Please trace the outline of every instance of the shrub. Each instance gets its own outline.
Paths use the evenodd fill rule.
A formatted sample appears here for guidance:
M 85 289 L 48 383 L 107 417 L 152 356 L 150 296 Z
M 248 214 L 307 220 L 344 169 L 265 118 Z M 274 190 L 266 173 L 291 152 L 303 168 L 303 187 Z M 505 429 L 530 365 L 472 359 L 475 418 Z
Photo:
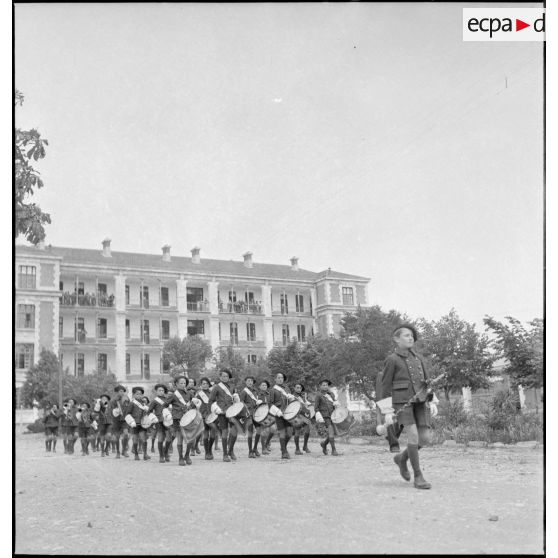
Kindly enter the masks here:
M 43 421 L 44 420 L 40 418 L 35 421 L 35 422 L 28 425 L 27 426 L 27 430 L 32 433 L 44 433 L 45 431 L 45 427 Z

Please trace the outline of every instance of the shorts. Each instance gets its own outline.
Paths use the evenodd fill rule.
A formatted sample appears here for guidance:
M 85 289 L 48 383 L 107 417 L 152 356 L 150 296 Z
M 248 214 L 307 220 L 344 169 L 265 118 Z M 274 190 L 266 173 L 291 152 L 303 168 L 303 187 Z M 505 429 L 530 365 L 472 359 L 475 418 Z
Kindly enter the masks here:
M 180 419 L 173 419 L 173 423 L 169 428 L 170 432 L 171 432 L 173 437 L 175 437 L 180 434 L 181 435 Z
M 48 435 L 58 436 L 58 426 L 53 426 L 55 427 L 45 427 L 45 435 L 50 436 Z
M 78 429 L 79 437 L 82 438 L 90 437 L 90 436 L 94 435 L 94 431 L 92 427 L 79 426 Z
M 110 428 L 110 424 L 106 423 L 102 424 L 100 424 L 99 423 L 97 432 L 99 436 L 106 436 L 108 433 L 109 435 Z
M 402 426 L 407 426 L 415 424 L 418 427 L 425 427 L 430 428 L 431 424 L 431 416 L 430 411 L 426 404 L 427 403 L 413 403 L 412 405 L 405 408 L 401 411 L 397 417 L 398 424 Z M 404 406 L 402 405 L 394 405 L 395 413 Z
M 288 428 L 292 428 L 292 425 L 286 420 L 282 417 L 277 417 L 276 415 L 275 420 L 275 421 L 277 428 L 277 430 L 285 430 Z
M 111 424 L 110 428 L 110 432 L 115 435 L 118 436 L 122 434 L 128 435 L 129 433 L 129 428 L 128 424 L 124 421 L 115 421 Z
M 220 431 L 226 430 L 228 429 L 230 424 L 228 419 L 227 418 L 224 414 L 220 414 L 217 418 L 217 426 Z

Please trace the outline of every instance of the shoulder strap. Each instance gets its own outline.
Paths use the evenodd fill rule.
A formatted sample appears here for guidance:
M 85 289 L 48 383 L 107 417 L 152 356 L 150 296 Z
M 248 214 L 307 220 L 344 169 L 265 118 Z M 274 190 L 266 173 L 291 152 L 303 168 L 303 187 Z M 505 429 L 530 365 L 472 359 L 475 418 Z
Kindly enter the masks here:
M 232 398 L 232 395 L 228 388 L 223 382 L 219 382 L 219 384 L 218 384 L 225 393 Z
M 186 406 L 187 404 L 183 397 L 179 391 L 178 389 L 174 391 L 174 394 L 183 406 Z
M 244 391 L 251 397 L 253 401 L 257 401 L 257 399 L 250 390 L 246 387 L 244 387 Z
M 287 394 L 284 389 L 280 386 L 278 385 L 274 385 L 274 389 L 275 389 L 281 393 L 282 395 L 287 396 Z
M 158 396 L 154 398 L 154 401 L 158 403 L 159 405 L 163 405 L 164 404 L 163 400 L 159 397 Z
M 199 390 L 196 395 L 206 404 L 209 402 L 209 398 L 208 397 L 203 391 L 204 390 Z

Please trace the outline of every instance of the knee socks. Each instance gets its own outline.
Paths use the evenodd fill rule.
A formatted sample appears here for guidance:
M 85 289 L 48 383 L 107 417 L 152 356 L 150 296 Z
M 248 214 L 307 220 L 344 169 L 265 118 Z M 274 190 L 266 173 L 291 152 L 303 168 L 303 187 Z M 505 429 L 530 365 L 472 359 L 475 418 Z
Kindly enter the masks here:
M 423 476 L 422 475 L 419 462 L 419 446 L 416 444 L 408 444 L 406 451 L 412 466 L 415 478 Z
M 303 449 L 308 449 L 309 432 L 304 434 L 303 443 Z
M 300 451 L 299 442 L 299 436 L 297 435 L 295 435 L 294 438 L 295 447 L 297 451 Z

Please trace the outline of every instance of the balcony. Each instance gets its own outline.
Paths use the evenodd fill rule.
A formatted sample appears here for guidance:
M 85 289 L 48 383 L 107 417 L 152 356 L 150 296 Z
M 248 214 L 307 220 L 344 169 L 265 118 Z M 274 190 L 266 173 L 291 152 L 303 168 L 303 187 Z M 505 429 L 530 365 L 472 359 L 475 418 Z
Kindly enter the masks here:
M 158 338 L 151 337 L 145 334 L 143 338 L 126 338 L 126 345 L 139 345 L 160 346 L 165 342 Z
M 80 332 L 74 337 L 60 337 L 60 343 L 65 344 L 94 345 L 94 344 L 105 345 L 115 344 L 115 337 L 88 337 Z
M 115 299 L 114 295 L 107 295 L 103 293 L 98 293 L 97 295 L 90 293 L 79 294 L 75 293 L 65 292 L 59 298 L 61 306 L 68 307 L 94 307 L 98 308 L 102 307 L 107 308 L 113 308 L 115 305 Z
M 219 313 L 231 313 L 248 314 L 263 315 L 263 308 L 261 304 L 255 303 L 247 303 L 243 301 L 237 302 L 229 302 L 225 303 L 221 302 L 219 304 Z
M 220 341 L 220 346 L 225 347 L 230 346 L 240 348 L 265 348 L 265 341 L 262 339 L 257 339 L 252 341 L 244 340 L 239 340 L 235 342 L 230 339 L 225 339 Z
M 209 302 L 200 300 L 201 301 L 196 301 L 192 302 L 188 301 L 187 304 L 187 311 L 190 312 L 209 312 Z

